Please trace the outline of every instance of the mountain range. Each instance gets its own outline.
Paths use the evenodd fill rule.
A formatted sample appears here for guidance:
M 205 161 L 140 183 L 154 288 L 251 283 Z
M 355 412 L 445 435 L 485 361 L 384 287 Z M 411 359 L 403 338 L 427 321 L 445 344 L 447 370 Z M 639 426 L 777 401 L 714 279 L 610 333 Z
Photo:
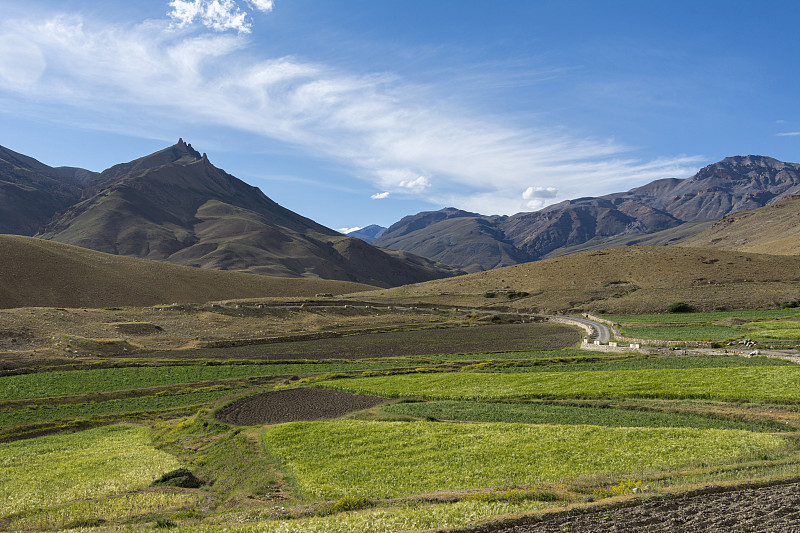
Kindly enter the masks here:
M 800 165 L 762 156 L 730 157 L 704 168 L 691 178 L 659 180 L 621 193 L 565 201 L 537 211 L 505 216 L 490 216 L 449 208 L 408 216 L 388 228 L 372 225 L 347 236 L 282 207 L 258 190 L 211 164 L 206 156 L 181 139 L 175 145 L 130 162 L 119 164 L 99 173 L 72 167 L 49 167 L 32 158 L 0 147 L 0 233 L 32 236 L 112 254 L 162 261 L 185 266 L 277 276 L 342 280 L 387 288 L 613 246 L 646 245 L 675 245 L 797 255 L 800 245 Z
M 379 249 L 361 240 L 346 236 L 280 206 L 260 191 L 211 164 L 205 154 L 201 154 L 181 139 L 173 146 L 133 161 L 114 166 L 98 174 L 81 169 L 49 167 L 31 158 L 3 148 L 0 152 L 0 233 L 29 235 L 108 253 L 163 261 L 186 266 L 289 277 L 307 277 L 349 281 L 384 287 L 407 284 L 459 274 L 459 270 L 404 251 Z
M 509 216 L 488 216 L 450 208 L 407 216 L 391 226 L 372 242 L 377 246 L 404 250 L 472 272 L 564 255 L 575 252 L 626 244 L 680 244 L 709 227 L 711 223 L 729 215 L 770 205 L 800 192 L 800 164 L 782 162 L 768 157 L 751 155 L 730 157 L 702 169 L 694 176 L 684 179 L 661 179 L 625 192 L 565 201 L 534 212 L 524 212 Z

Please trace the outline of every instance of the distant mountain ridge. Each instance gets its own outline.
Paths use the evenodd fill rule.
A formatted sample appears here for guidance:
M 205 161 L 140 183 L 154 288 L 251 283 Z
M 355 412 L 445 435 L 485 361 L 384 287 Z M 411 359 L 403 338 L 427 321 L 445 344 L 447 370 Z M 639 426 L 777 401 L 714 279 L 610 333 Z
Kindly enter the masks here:
M 25 156 L 8 151 L 0 153 L 7 168 L 23 170 L 0 173 L 0 180 L 29 193 L 34 203 L 43 207 L 29 216 L 31 222 L 25 225 L 5 223 L 20 214 L 20 206 L 7 205 L 0 223 L 0 232 L 29 235 L 104 252 L 209 269 L 230 270 L 287 277 L 307 277 L 348 281 L 386 287 L 428 280 L 460 273 L 457 269 L 402 251 L 378 249 L 360 240 L 345 236 L 281 206 L 253 187 L 212 165 L 205 154 L 201 154 L 181 139 L 175 145 L 130 162 L 113 166 L 100 174 L 51 168 Z
M 511 216 L 486 216 L 450 208 L 408 216 L 389 227 L 375 243 L 379 246 L 402 249 L 473 272 L 563 255 L 577 249 L 592 249 L 610 245 L 623 237 L 644 236 L 673 229 L 684 239 L 691 226 L 700 232 L 705 226 L 697 224 L 678 229 L 685 224 L 718 219 L 726 215 L 771 204 L 787 196 L 800 193 L 800 164 L 782 162 L 768 157 L 751 155 L 730 157 L 701 169 L 695 176 L 685 179 L 664 179 L 620 193 L 570 200 L 549 206 L 539 211 L 519 213 Z
M 97 174 L 86 170 L 68 167 L 52 168 L 34 159 L 0 146 L 0 231 L 7 233 L 33 235 L 55 215 L 81 199 L 85 185 Z
M 351 231 L 346 233 L 347 236 L 358 238 L 366 242 L 370 243 L 381 237 L 387 228 L 385 227 L 373 224 L 357 230 Z

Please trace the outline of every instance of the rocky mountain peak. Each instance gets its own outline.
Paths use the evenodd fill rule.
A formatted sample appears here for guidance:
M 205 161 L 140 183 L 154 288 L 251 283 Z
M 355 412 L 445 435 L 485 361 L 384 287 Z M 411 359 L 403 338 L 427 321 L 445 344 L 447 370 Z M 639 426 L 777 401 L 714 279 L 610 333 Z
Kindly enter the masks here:
M 733 156 L 724 158 L 722 161 L 713 165 L 709 165 L 709 167 L 717 166 L 750 167 L 758 167 L 783 168 L 788 164 L 767 156 L 753 155 L 748 155 L 746 156 Z
M 112 182 L 124 176 L 142 172 L 159 167 L 172 164 L 185 165 L 190 164 L 203 159 L 202 155 L 189 144 L 180 138 L 176 144 L 164 149 L 132 161 L 113 166 L 101 173 L 97 183 L 104 184 Z

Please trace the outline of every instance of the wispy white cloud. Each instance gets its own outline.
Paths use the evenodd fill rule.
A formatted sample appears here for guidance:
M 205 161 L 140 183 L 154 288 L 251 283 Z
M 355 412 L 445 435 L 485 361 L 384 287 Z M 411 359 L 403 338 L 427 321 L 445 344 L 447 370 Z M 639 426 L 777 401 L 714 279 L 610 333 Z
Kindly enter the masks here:
M 149 21 L 133 26 L 114 25 L 74 16 L 0 21 L 0 96 L 13 94 L 15 100 L 40 107 L 43 117 L 72 108 L 82 116 L 102 117 L 105 127 L 129 128 L 133 124 L 183 120 L 210 126 L 220 126 L 292 144 L 309 153 L 336 161 L 381 192 L 372 198 L 414 198 L 486 213 L 511 213 L 551 203 L 570 197 L 603 194 L 663 177 L 686 177 L 699 168 L 700 158 L 685 156 L 646 161 L 629 156 L 630 148 L 614 141 L 581 137 L 562 131 L 513 124 L 442 104 L 428 104 L 437 87 L 412 85 L 391 74 L 356 75 L 293 57 L 266 58 L 255 56 L 244 33 L 199 32 L 189 24 L 195 20 L 214 28 L 213 16 L 234 29 L 244 28 L 224 16 L 245 13 L 242 6 L 268 11 L 273 3 L 262 0 L 245 3 L 228 0 L 171 0 L 175 21 Z M 532 187 L 531 193 L 559 189 L 556 195 L 525 198 L 521 193 Z
M 419 193 L 432 186 L 427 177 L 420 176 L 415 179 L 404 180 L 399 183 L 398 186 L 412 191 L 418 193 Z
M 374 194 L 370 196 L 371 199 L 378 200 L 385 199 L 389 197 L 391 193 L 387 191 L 388 192 L 383 192 Z
M 777 136 L 800 136 L 800 131 L 798 132 L 788 132 L 778 133 Z

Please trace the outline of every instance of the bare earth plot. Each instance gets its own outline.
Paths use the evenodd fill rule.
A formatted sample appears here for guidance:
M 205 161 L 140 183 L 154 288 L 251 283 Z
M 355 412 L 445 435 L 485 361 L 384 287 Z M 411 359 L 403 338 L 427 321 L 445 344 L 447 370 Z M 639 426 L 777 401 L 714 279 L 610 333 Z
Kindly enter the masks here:
M 367 358 L 490 352 L 501 351 L 555 349 L 573 346 L 580 338 L 577 329 L 566 326 L 552 324 L 504 324 L 467 327 L 455 327 L 346 336 L 335 338 L 207 349 L 180 350 L 159 352 L 158 357 L 176 358 L 180 357 L 205 358 L 286 360 L 299 359 L 317 360 L 328 359 L 358 359 Z
M 628 532 L 650 533 L 663 532 L 681 533 L 710 532 L 755 532 L 788 533 L 800 531 L 800 484 L 795 481 L 765 487 L 715 491 L 711 488 L 673 498 L 652 500 L 636 505 L 604 506 L 588 512 L 573 511 L 549 515 L 543 520 L 532 523 L 513 525 L 491 525 L 459 531 L 474 533 L 561 533 L 567 531 L 571 533 Z
M 392 400 L 375 396 L 358 395 L 322 389 L 296 388 L 269 392 L 248 397 L 225 407 L 216 414 L 217 419 L 228 424 L 249 426 L 299 421 L 307 421 L 336 418 L 352 412 L 376 406 Z

